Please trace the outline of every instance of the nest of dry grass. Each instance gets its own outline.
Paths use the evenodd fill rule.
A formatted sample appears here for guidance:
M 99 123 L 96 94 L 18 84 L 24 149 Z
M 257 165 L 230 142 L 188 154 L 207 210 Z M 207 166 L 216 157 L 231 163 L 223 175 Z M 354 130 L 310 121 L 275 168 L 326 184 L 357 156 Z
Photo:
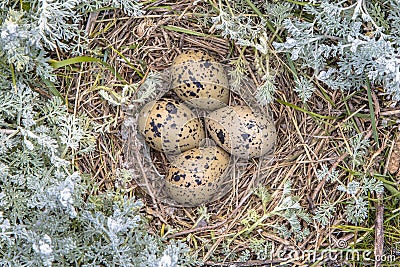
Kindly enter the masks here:
M 152 198 L 152 203 L 163 203 L 167 205 L 179 207 L 194 207 L 189 203 L 184 205 L 177 203 L 166 193 L 165 176 L 170 165 L 171 158 L 164 154 L 149 148 L 141 135 L 136 128 L 138 124 L 137 119 L 138 114 L 145 104 L 153 100 L 157 100 L 163 97 L 168 97 L 180 101 L 177 95 L 173 93 L 171 87 L 169 69 L 165 69 L 158 77 L 160 82 L 154 96 L 150 96 L 144 101 L 137 102 L 136 100 L 132 103 L 126 106 L 125 115 L 125 122 L 121 129 L 124 142 L 124 168 L 128 170 L 130 174 L 138 185 Z M 261 158 L 252 160 L 252 162 L 237 158 L 231 158 L 229 167 L 222 176 L 219 182 L 215 184 L 215 194 L 209 199 L 208 203 L 218 200 L 223 197 L 227 200 L 233 201 L 237 200 L 238 193 L 245 190 L 249 193 L 262 182 L 266 180 L 269 175 L 265 172 L 260 172 L 260 167 L 269 165 L 271 161 L 271 155 L 267 154 Z M 244 105 L 248 106 L 266 116 L 271 117 L 268 106 L 260 106 L 252 93 L 256 90 L 253 82 L 249 79 L 243 78 L 240 86 L 230 88 L 230 101 L 229 106 Z M 207 112 L 194 109 L 200 119 L 207 116 Z M 206 135 L 205 145 L 211 145 L 213 142 Z M 218 64 L 221 67 L 225 67 L 229 73 L 229 67 Z M 230 77 L 230 84 L 233 84 L 233 77 Z M 224 196 L 230 191 L 229 197 Z
M 292 181 L 293 195 L 299 198 L 302 205 L 310 214 L 314 214 L 316 206 L 327 200 L 334 202 L 342 199 L 343 195 L 324 181 L 316 180 L 316 170 L 324 163 L 331 167 L 343 166 L 344 156 L 342 147 L 346 146 L 351 134 L 346 128 L 346 122 L 352 119 L 366 136 L 371 136 L 371 124 L 367 115 L 368 99 L 355 93 L 348 99 L 349 93 L 334 91 L 316 92 L 305 107 L 293 91 L 293 78 L 278 56 L 272 55 L 270 67 L 278 71 L 276 80 L 278 91 L 275 100 L 270 106 L 277 127 L 278 139 L 272 162 L 268 164 L 254 159 L 242 172 L 242 177 L 230 193 L 221 200 L 207 206 L 207 217 L 199 217 L 199 210 L 195 208 L 182 208 L 169 206 L 148 195 L 132 180 L 125 184 L 126 194 L 143 199 L 152 231 L 166 237 L 186 240 L 194 252 L 208 265 L 229 266 L 229 258 L 225 258 L 223 250 L 228 242 L 230 252 L 239 253 L 247 249 L 252 238 L 269 240 L 275 248 L 290 247 L 300 250 L 317 250 L 328 247 L 333 248 L 338 247 L 338 240 L 344 240 L 350 244 L 361 238 L 373 238 L 373 233 L 365 231 L 361 237 L 339 228 L 322 228 L 316 224 L 308 225 L 303 220 L 300 227 L 310 227 L 310 234 L 300 242 L 292 237 L 287 239 L 283 238 L 266 225 L 287 224 L 280 216 L 270 216 L 262 227 L 242 235 L 235 235 L 244 230 L 243 220 L 249 217 L 248 210 L 260 213 L 272 211 L 279 201 L 285 181 Z M 182 33 L 176 29 L 189 29 L 198 33 L 209 34 L 209 28 L 201 24 L 198 14 L 205 14 L 209 11 L 201 6 L 194 6 L 189 0 L 170 4 L 173 9 L 154 8 L 145 16 L 137 18 L 125 17 L 118 12 L 91 14 L 86 28 L 94 39 L 91 45 L 93 50 L 99 49 L 105 60 L 129 83 L 143 82 L 150 71 L 162 71 L 170 66 L 174 58 L 184 50 L 196 49 L 205 51 L 214 56 L 222 63 L 227 64 L 238 57 L 242 49 L 217 36 L 198 36 Z M 95 88 L 99 85 L 106 86 L 118 92 L 123 89 L 115 84 L 122 84 L 115 74 L 95 63 L 86 63 L 71 84 L 64 84 L 70 102 L 74 104 L 74 112 L 86 113 L 104 129 L 103 133 L 98 136 L 96 150 L 89 155 L 78 159 L 77 164 L 82 171 L 92 174 L 101 193 L 102 188 L 114 188 L 122 178 L 120 170 L 124 161 L 124 143 L 121 137 L 121 127 L 127 115 L 120 106 L 113 106 L 103 99 Z M 380 134 L 381 149 L 373 153 L 364 170 L 372 170 L 385 159 L 384 151 L 392 133 L 382 130 Z M 273 195 L 265 207 L 254 193 L 250 183 L 254 176 L 264 176 L 263 185 Z M 257 75 L 253 50 L 245 49 L 243 56 L 247 62 L 248 76 L 256 86 L 261 83 L 261 77 Z M 262 261 L 252 257 L 249 261 L 234 266 L 258 266 L 280 263 L 273 258 Z M 345 224 L 342 211 L 338 209 L 331 225 Z M 291 258 L 287 263 L 297 267 L 305 264 L 308 259 Z M 379 111 L 379 96 L 374 96 L 378 104 Z M 340 178 L 346 180 L 344 171 Z M 388 112 L 385 106 L 380 112 Z

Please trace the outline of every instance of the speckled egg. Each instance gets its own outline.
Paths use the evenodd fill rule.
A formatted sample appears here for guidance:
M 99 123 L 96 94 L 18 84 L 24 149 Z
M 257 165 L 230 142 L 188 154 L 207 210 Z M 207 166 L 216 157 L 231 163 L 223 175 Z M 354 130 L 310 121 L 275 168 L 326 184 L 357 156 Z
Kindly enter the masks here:
M 197 52 L 192 51 L 188 52 L 185 52 L 176 57 L 171 67 L 171 78 L 173 91 L 184 101 L 188 101 L 187 103 L 194 107 L 209 110 L 214 110 L 226 106 L 229 100 L 229 86 L 227 74 L 222 64 L 218 63 L 214 58 L 209 55 L 202 52 Z
M 211 136 L 218 145 L 228 152 L 240 158 L 247 159 L 264 155 L 273 151 L 277 136 L 275 126 L 272 120 L 266 116 L 253 111 L 249 106 L 228 106 L 212 112 L 205 119 L 206 128 Z
M 152 101 L 148 103 L 143 107 L 138 116 L 138 128 L 140 133 L 144 136 L 146 141 L 149 146 L 159 151 L 165 152 L 167 154 L 178 154 L 182 152 L 199 146 L 199 144 L 205 137 L 205 132 L 201 120 L 184 104 L 172 99 L 166 98 L 160 98 L 162 99 Z
M 185 206 L 195 206 L 203 204 L 212 200 L 220 193 L 221 188 L 226 173 L 228 169 L 230 159 L 230 155 L 218 146 L 210 146 L 212 147 L 194 148 L 176 156 L 170 167 L 166 176 L 166 186 L 168 195 L 178 203 Z

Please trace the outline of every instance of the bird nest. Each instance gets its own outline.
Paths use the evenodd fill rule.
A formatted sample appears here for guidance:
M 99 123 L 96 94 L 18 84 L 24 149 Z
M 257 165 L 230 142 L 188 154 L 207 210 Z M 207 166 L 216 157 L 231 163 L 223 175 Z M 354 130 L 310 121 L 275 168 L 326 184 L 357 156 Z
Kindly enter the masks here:
M 171 76 L 172 67 L 164 70 L 158 74 L 158 85 L 149 97 L 142 98 L 140 101 L 136 98 L 124 107 L 125 111 L 125 119 L 122 129 L 122 135 L 124 143 L 124 168 L 128 170 L 136 183 L 150 195 L 154 203 L 158 201 L 175 206 L 185 206 L 190 207 L 198 205 L 189 202 L 181 203 L 177 203 L 168 193 L 165 176 L 168 168 L 170 164 L 171 156 L 150 148 L 138 130 L 138 115 L 143 106 L 147 103 L 165 97 L 180 100 L 172 91 Z M 249 160 L 237 158 L 232 156 L 228 167 L 211 191 L 215 192 L 204 204 L 213 202 L 223 197 L 231 198 L 239 193 L 237 191 L 252 190 L 259 184 L 266 180 L 268 173 L 257 171 L 252 175 L 248 175 L 248 169 L 251 164 L 256 164 L 259 166 L 268 166 L 272 158 L 271 152 L 259 158 Z M 241 77 L 239 85 L 235 79 L 237 77 L 232 77 L 229 66 L 222 66 L 228 74 L 229 85 L 236 84 L 236 86 L 229 86 L 230 96 L 229 106 L 244 105 L 250 107 L 251 110 L 263 115 L 264 117 L 273 118 L 268 105 L 261 105 L 255 98 L 253 94 L 256 88 L 252 80 L 245 77 Z M 195 110 L 199 117 L 206 117 L 208 112 L 204 110 L 199 110 Z M 205 145 L 214 145 L 211 139 L 206 137 L 205 142 L 210 144 L 202 144 Z M 147 90 L 139 87 L 138 92 L 139 95 L 146 94 L 140 90 Z M 214 64 L 222 65 L 218 63 L 209 63 Z

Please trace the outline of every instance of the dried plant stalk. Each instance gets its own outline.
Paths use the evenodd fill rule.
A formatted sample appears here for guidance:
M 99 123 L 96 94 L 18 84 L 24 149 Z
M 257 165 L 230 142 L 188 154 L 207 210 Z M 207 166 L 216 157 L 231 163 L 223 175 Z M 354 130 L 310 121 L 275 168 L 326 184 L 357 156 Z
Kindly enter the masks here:
M 400 135 L 397 135 L 394 141 L 392 151 L 389 157 L 388 170 L 391 174 L 399 175 L 400 163 Z

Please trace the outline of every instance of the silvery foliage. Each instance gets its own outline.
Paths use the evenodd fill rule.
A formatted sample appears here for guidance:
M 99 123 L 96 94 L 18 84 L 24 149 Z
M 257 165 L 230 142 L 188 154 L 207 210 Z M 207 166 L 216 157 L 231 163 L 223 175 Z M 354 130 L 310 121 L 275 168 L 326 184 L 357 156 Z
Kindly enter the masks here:
M 325 226 L 329 225 L 330 221 L 334 216 L 332 215 L 336 212 L 336 208 L 334 204 L 329 202 L 330 201 L 324 201 L 317 209 L 313 218 L 320 223 L 322 227 L 327 227 Z
M 221 32 L 222 37 L 228 38 L 237 42 L 238 44 L 243 45 L 256 47 L 258 50 L 266 51 L 264 46 L 268 44 L 265 43 L 257 43 L 258 40 L 265 40 L 261 38 L 265 35 L 266 26 L 260 23 L 256 22 L 252 19 L 248 17 L 244 16 L 240 14 L 235 15 L 225 10 L 220 7 L 218 16 L 212 18 L 215 28 Z
M 334 182 L 338 180 L 339 172 L 335 169 L 334 168 L 331 172 L 329 169 L 326 164 L 322 164 L 320 169 L 316 171 L 316 175 L 318 180 L 321 181 L 324 179 L 328 182 Z
M 350 156 L 351 161 L 350 161 L 352 169 L 356 169 L 355 168 L 364 164 L 364 159 L 368 152 L 369 142 L 369 140 L 363 138 L 362 134 L 358 133 L 360 134 L 356 134 L 349 139 L 349 148 L 345 148 Z
M 268 54 L 269 49 L 266 20 L 260 20 L 258 21 L 252 17 L 248 17 L 243 15 L 238 11 L 234 13 L 230 10 L 228 10 L 220 6 L 218 17 L 217 15 L 211 19 L 215 29 L 219 30 L 222 36 L 231 40 L 239 45 L 252 47 L 256 49 L 264 56 Z M 261 105 L 265 105 L 273 101 L 273 95 L 276 90 L 274 83 L 273 85 L 274 76 L 269 73 L 265 73 L 262 78 L 263 82 L 261 86 L 257 90 L 257 99 Z M 240 58 L 235 62 L 233 62 L 236 66 L 234 70 L 229 73 L 233 78 L 232 80 L 234 81 L 232 85 L 234 88 L 240 86 L 246 71 L 245 68 L 244 63 Z M 276 19 L 277 24 L 281 20 L 282 16 L 280 13 Z M 244 7 L 237 7 L 238 9 Z M 287 6 L 284 3 L 283 6 Z
M 128 103 L 144 103 L 155 96 L 157 93 L 157 89 L 161 88 L 165 85 L 162 78 L 161 74 L 156 72 L 149 72 L 149 73 L 144 81 L 140 86 L 141 91 L 136 89 L 140 88 L 138 83 L 123 85 L 121 93 L 117 93 L 110 88 L 107 88 L 108 92 L 102 88 L 99 92 L 103 99 L 107 100 L 109 104 L 115 106 L 128 105 L 128 108 L 132 109 L 134 107 Z
M 366 83 L 367 78 L 377 86 L 383 86 L 387 93 L 391 95 L 394 100 L 400 100 L 400 65 L 399 56 L 400 33 L 399 29 L 400 19 L 400 0 L 394 0 L 373 4 L 364 0 L 357 0 L 351 5 L 343 1 L 324 1 L 314 1 L 318 5 L 306 5 L 303 10 L 305 15 L 311 16 L 312 20 L 301 20 L 297 18 L 286 18 L 283 22 L 283 26 L 288 35 L 285 42 L 275 42 L 274 47 L 281 52 L 289 52 L 292 60 L 298 63 L 300 67 L 313 69 L 315 77 L 333 89 L 350 90 L 356 90 L 362 88 Z
M 271 257 L 271 252 L 273 252 L 272 243 L 264 239 L 259 239 L 253 238 L 249 240 L 249 249 L 256 255 L 256 259 L 259 260 L 265 260 Z
M 78 26 L 82 21 L 84 15 L 94 7 L 111 4 L 113 6 L 124 5 L 126 12 L 138 15 L 142 12 L 134 11 L 133 6 L 140 8 L 136 1 L 96 1 L 33 0 L 31 1 L 1 1 L 0 7 L 0 189 L 0 266 L 176 266 L 180 265 L 189 266 L 194 262 L 185 254 L 189 251 L 186 245 L 178 242 L 171 242 L 167 245 L 159 238 L 147 233 L 146 224 L 140 213 L 143 204 L 139 201 L 123 198 L 119 192 L 105 192 L 99 195 L 91 194 L 94 185 L 91 179 L 77 172 L 73 163 L 77 155 L 90 152 L 95 144 L 92 127 L 85 116 L 70 114 L 61 98 L 54 96 L 50 99 L 45 98 L 31 89 L 33 88 L 46 91 L 45 80 L 56 81 L 54 73 L 49 64 L 49 52 L 56 47 L 68 53 L 78 53 L 84 37 Z
M 368 215 L 369 202 L 367 198 L 369 193 L 383 193 L 384 189 L 382 181 L 378 181 L 374 178 L 370 178 L 364 177 L 361 182 L 355 180 L 350 182 L 346 185 L 340 185 L 336 188 L 340 191 L 346 192 L 351 198 L 349 202 L 346 206 L 345 213 L 346 221 L 356 224 L 364 222 Z
M 87 34 L 81 29 L 88 12 L 96 10 L 105 7 L 121 8 L 126 14 L 134 16 L 143 15 L 142 7 L 138 0 L 98 0 L 94 1 L 76 0 L 31 0 L 23 2 L 23 7 L 20 7 L 18 1 L 5 0 L 0 3 L 1 24 L 0 31 L 1 36 L 0 41 L 0 56 L 5 58 L 7 63 L 13 65 L 16 70 L 26 73 L 32 71 L 39 77 L 47 79 L 54 79 L 45 50 L 53 50 L 57 48 L 63 51 L 67 51 L 72 55 L 82 54 L 88 49 L 87 42 Z
M 289 238 L 293 236 L 299 241 L 303 241 L 310 233 L 310 229 L 307 227 L 302 225 L 301 221 L 304 220 L 307 224 L 311 222 L 311 219 L 309 214 L 301 205 L 298 198 L 292 196 L 292 184 L 290 180 L 287 180 L 284 184 L 282 195 L 278 204 L 271 213 L 279 216 L 287 220 L 291 228 L 285 226 L 284 224 L 278 225 L 273 226 L 285 239 Z
M 294 90 L 298 95 L 303 102 L 304 103 L 311 97 L 316 88 L 315 87 L 311 81 L 302 76 L 299 76 L 295 81 L 295 86 Z
M 369 211 L 369 202 L 367 198 L 368 194 L 374 192 L 379 194 L 384 192 L 383 183 L 372 177 L 362 174 L 357 174 L 358 177 L 356 177 L 345 185 L 339 178 L 339 171 L 335 169 L 330 170 L 325 164 L 322 164 L 320 169 L 316 170 L 316 175 L 319 181 L 325 178 L 326 182 L 337 183 L 336 189 L 347 194 L 350 200 L 345 205 L 345 218 L 347 222 L 358 224 L 363 222 L 367 219 Z M 346 145 L 346 151 L 349 156 L 345 159 L 352 170 L 360 169 L 360 167 L 364 165 L 364 159 L 368 156 L 369 140 L 361 134 L 355 134 L 350 139 L 348 148 Z M 315 213 L 314 219 L 321 224 L 322 227 L 326 227 L 330 222 L 336 210 L 337 203 L 331 203 L 326 201 L 318 207 Z
M 358 0 L 349 5 L 346 1 L 333 1 L 322 0 L 318 1 L 308 1 L 304 7 L 282 1 L 266 1 L 263 7 L 265 18 L 269 20 L 278 32 L 283 29 L 288 33 L 285 42 L 273 42 L 273 45 L 278 52 L 286 52 L 290 54 L 291 58 L 300 68 L 313 70 L 313 76 L 333 89 L 350 90 L 357 90 L 366 84 L 366 77 L 375 85 L 384 87 L 387 93 L 391 95 L 394 100 L 400 100 L 400 63 L 399 59 L 400 29 L 400 0 L 392 0 L 373 4 L 369 1 L 363 0 Z M 221 35 L 235 42 L 240 45 L 253 47 L 263 54 L 268 54 L 269 50 L 266 21 L 261 18 L 244 17 L 241 12 L 220 7 L 219 15 L 213 18 L 215 28 L 221 30 Z M 301 78 L 296 77 L 296 91 L 300 91 L 300 96 L 303 102 L 307 101 L 315 89 L 312 85 L 306 87 Z M 272 88 L 260 86 L 259 94 L 263 95 L 262 90 Z M 295 11 L 302 11 L 302 19 L 298 18 Z
M 257 88 L 257 92 L 255 96 L 255 97 L 260 105 L 264 106 L 274 101 L 274 95 L 276 91 L 276 87 L 274 83 L 274 80 L 275 76 L 270 75 L 266 74 L 260 79 L 264 82 Z

